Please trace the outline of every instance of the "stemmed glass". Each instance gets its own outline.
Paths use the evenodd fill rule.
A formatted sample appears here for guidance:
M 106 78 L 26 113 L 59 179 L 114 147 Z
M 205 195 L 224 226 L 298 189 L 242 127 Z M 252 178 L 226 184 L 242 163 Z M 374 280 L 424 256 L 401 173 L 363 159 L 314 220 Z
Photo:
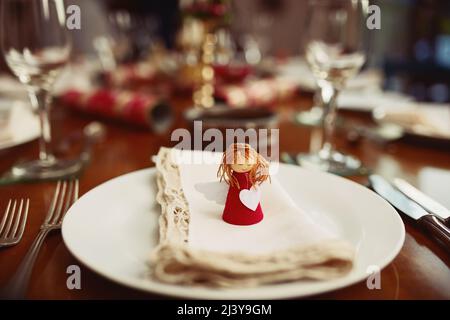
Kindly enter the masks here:
M 0 24 L 1 34 L 1 47 L 7 64 L 20 81 L 27 89 L 31 104 L 39 119 L 41 132 L 39 142 L 39 159 L 15 165 L 11 171 L 14 176 L 27 177 L 34 179 L 56 178 L 72 174 L 79 169 L 79 165 L 76 161 L 62 160 L 56 159 L 50 151 L 51 135 L 51 128 L 49 118 L 50 91 L 56 78 L 70 57 L 71 43 L 65 25 L 65 9 L 63 0 L 1 0 L 1 15 Z
M 306 49 L 306 59 L 318 84 L 321 100 L 324 108 L 323 123 L 323 146 L 317 154 L 299 154 L 298 159 L 299 163 L 304 166 L 312 167 L 342 175 L 352 175 L 358 173 L 362 163 L 354 157 L 336 151 L 332 139 L 334 134 L 337 114 L 336 105 L 337 96 L 345 86 L 347 80 L 356 75 L 365 62 L 365 52 L 364 47 L 366 38 L 365 25 L 368 2 L 367 0 L 310 0 L 308 8 L 308 18 L 305 31 L 308 38 Z

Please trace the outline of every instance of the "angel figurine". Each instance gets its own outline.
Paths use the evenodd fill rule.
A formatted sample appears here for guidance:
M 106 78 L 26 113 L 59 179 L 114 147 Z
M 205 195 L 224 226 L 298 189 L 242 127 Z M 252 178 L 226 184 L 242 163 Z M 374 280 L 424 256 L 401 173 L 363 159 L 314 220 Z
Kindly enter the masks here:
M 269 165 L 267 161 L 252 148 L 249 144 L 239 143 L 235 143 L 230 145 L 224 153 L 222 159 L 217 175 L 220 177 L 220 181 L 224 180 L 229 186 L 228 192 L 222 217 L 225 222 L 235 225 L 251 225 L 260 222 L 263 218 L 263 214 L 260 203 L 260 191 L 258 186 L 269 178 Z

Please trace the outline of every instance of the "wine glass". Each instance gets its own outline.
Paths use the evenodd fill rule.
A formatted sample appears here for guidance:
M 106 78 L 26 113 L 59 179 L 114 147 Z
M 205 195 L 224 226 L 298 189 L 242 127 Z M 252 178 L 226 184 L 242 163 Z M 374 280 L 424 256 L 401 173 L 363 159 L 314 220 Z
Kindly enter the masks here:
M 79 168 L 77 161 L 63 160 L 56 159 L 50 151 L 51 135 L 51 128 L 49 118 L 49 104 L 51 99 L 50 92 L 56 78 L 70 57 L 71 43 L 65 25 L 65 8 L 63 0 L 2 0 L 0 25 L 1 33 L 1 47 L 7 64 L 12 71 L 26 87 L 33 110 L 38 116 L 40 124 L 39 159 L 15 165 L 10 172 L 15 176 L 26 177 L 33 179 L 58 178 L 75 173 Z
M 306 60 L 318 84 L 321 104 L 323 104 L 324 114 L 322 118 L 323 126 L 323 146 L 317 154 L 300 154 L 297 160 L 303 166 L 316 168 L 341 175 L 350 175 L 357 174 L 361 168 L 361 162 L 354 157 L 336 151 L 332 139 L 334 134 L 337 114 L 336 101 L 339 93 L 345 86 L 348 79 L 356 75 L 365 62 L 365 52 L 364 48 L 366 36 L 365 25 L 368 2 L 367 0 L 311 0 L 308 4 L 308 11 L 306 27 L 307 40 L 306 51 Z

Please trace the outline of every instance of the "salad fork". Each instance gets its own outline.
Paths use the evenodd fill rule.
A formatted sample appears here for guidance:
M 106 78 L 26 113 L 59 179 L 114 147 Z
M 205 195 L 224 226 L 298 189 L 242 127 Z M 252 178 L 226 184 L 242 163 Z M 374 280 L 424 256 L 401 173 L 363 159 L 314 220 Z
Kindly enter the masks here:
M 48 233 L 54 230 L 60 230 L 64 216 L 69 208 L 78 198 L 78 194 L 79 184 L 78 180 L 70 180 L 68 181 L 58 181 L 56 188 L 49 210 L 45 219 L 40 228 L 40 230 L 32 245 L 19 266 L 16 272 L 7 284 L 0 292 L 0 296 L 9 299 L 24 299 L 26 291 L 32 271 L 34 263 L 38 255 L 40 249 Z
M 21 199 L 17 208 L 18 201 L 10 199 L 9 201 L 2 220 L 0 224 L 0 248 L 3 247 L 12 246 L 19 243 L 23 235 L 27 219 L 29 207 L 29 199 Z

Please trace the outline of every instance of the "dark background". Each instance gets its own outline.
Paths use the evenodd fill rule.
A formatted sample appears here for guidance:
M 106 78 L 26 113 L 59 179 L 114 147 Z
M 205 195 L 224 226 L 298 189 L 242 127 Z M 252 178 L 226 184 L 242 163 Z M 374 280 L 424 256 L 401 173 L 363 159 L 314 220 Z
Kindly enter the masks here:
M 450 0 L 374 0 L 370 3 L 380 5 L 382 26 L 380 30 L 371 31 L 371 51 L 368 57 L 369 65 L 381 68 L 386 76 L 385 88 L 403 92 L 412 95 L 419 101 L 450 102 Z M 158 1 L 154 0 L 67 0 L 65 5 L 76 4 L 81 7 L 82 29 L 71 31 L 75 45 L 75 55 L 93 53 L 92 40 L 96 35 L 110 33 L 112 29 L 110 15 L 124 10 L 131 13 L 133 17 L 142 18 L 145 22 L 135 28 L 137 46 L 148 42 L 149 38 L 156 39 L 170 49 L 175 46 L 175 36 L 180 24 L 179 0 Z M 231 0 L 231 30 L 235 35 L 255 32 L 255 27 L 252 22 L 256 16 L 263 14 L 270 15 L 274 23 L 267 32 L 270 42 L 270 54 L 285 56 L 297 55 L 302 52 L 302 33 L 307 1 L 303 0 L 249 0 L 243 1 Z M 8 70 L 1 57 L 0 70 L 4 71 Z

